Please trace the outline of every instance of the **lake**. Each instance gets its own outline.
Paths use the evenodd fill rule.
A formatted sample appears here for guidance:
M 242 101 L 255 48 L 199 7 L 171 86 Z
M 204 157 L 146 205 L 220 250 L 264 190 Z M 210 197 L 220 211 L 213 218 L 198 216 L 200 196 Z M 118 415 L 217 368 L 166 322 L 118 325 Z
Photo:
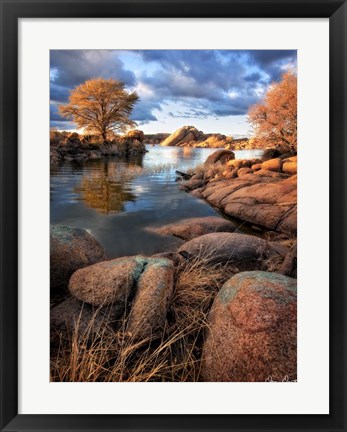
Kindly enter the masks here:
M 68 162 L 51 173 L 50 216 L 51 224 L 60 224 L 83 228 L 92 234 L 104 247 L 109 258 L 139 254 L 151 255 L 155 253 L 169 250 L 177 244 L 177 238 L 164 238 L 145 229 L 175 222 L 186 218 L 216 215 L 217 211 L 205 202 L 179 190 L 176 180 L 175 170 L 185 171 L 204 162 L 216 149 L 147 146 L 148 153 L 131 160 L 126 160 L 115 157 L 99 160 L 92 160 L 80 163 Z M 241 150 L 234 153 L 237 159 L 261 157 L 262 150 Z

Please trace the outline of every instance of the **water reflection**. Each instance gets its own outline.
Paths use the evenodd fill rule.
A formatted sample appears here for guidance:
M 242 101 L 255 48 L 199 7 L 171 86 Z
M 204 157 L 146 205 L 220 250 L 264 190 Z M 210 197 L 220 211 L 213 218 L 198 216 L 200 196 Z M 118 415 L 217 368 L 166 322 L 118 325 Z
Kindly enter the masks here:
M 125 202 L 134 202 L 137 196 L 131 192 L 131 184 L 130 180 L 135 177 L 142 174 L 142 170 L 141 166 L 136 164 L 122 163 L 114 161 L 104 161 L 99 164 L 98 170 L 89 171 L 82 178 L 78 186 L 74 188 L 74 191 L 79 194 L 81 200 L 89 207 L 101 213 L 108 213 L 121 212 L 125 211 Z M 137 160 L 142 164 L 142 160 Z
M 175 169 L 185 171 L 204 162 L 215 149 L 203 149 L 148 146 L 149 152 L 142 156 L 128 160 L 114 158 L 86 161 L 79 163 L 67 162 L 51 173 L 51 223 L 69 225 L 87 229 L 104 247 L 109 258 L 130 255 L 143 254 L 148 255 L 173 249 L 176 239 L 157 235 L 146 229 L 178 221 L 185 218 L 211 216 L 216 214 L 215 210 L 203 201 L 195 198 L 191 195 L 180 191 L 175 180 Z M 259 157 L 253 152 L 240 151 L 235 153 L 237 158 L 250 157 Z

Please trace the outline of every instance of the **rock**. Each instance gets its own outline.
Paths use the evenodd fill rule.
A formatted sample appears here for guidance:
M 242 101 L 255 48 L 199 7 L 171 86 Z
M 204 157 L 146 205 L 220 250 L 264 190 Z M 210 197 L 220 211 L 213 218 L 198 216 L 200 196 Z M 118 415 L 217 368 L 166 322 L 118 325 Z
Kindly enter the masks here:
M 249 168 L 253 165 L 252 160 L 240 159 L 236 159 L 238 160 L 230 160 L 225 164 L 228 166 L 235 169 L 245 168 Z
M 147 262 L 146 259 L 140 256 L 124 257 L 98 263 L 77 271 L 71 276 L 69 284 L 69 290 L 72 295 L 78 299 L 94 306 L 100 306 L 113 305 L 117 312 L 117 315 L 122 315 L 127 303 L 135 293 L 136 284 Z
M 106 145 L 104 145 L 103 152 L 104 155 L 115 155 L 119 156 L 130 157 L 143 154 L 147 152 L 146 147 L 144 143 L 136 139 L 127 137 L 128 136 L 122 136 L 124 137 L 119 137 L 115 139 L 110 143 Z
M 285 178 L 289 177 L 287 175 L 280 172 L 275 172 L 270 170 L 262 169 L 261 169 L 254 172 L 255 175 L 263 177 L 281 178 Z
M 177 130 L 163 141 L 159 144 L 162 146 L 179 146 L 186 143 L 199 140 L 203 134 L 202 132 L 197 130 L 195 127 L 191 126 L 185 126 Z
M 206 137 L 206 135 L 203 137 L 205 138 L 203 141 L 199 142 L 195 145 L 196 147 L 209 148 L 222 148 L 228 146 L 230 146 L 230 141 L 225 135 L 219 134 L 212 134 Z
M 213 164 L 219 162 L 223 164 L 230 160 L 235 159 L 235 155 L 232 151 L 228 150 L 217 150 L 208 157 L 205 162 L 205 165 Z
M 233 179 L 237 177 L 238 175 L 238 169 L 236 168 L 231 171 L 227 172 L 226 176 L 225 174 L 225 179 Z
M 261 166 L 262 169 L 276 172 L 280 172 L 282 168 L 282 160 L 279 158 L 273 158 L 275 159 L 270 159 L 262 163 Z
M 240 168 L 237 173 L 238 177 L 240 177 L 246 174 L 254 173 L 252 172 L 254 171 L 250 168 L 243 167 L 245 168 Z
M 172 298 L 173 290 L 174 266 L 172 261 L 167 259 L 152 258 L 148 258 L 146 266 L 137 283 L 137 289 L 128 321 L 127 331 L 133 339 L 139 339 L 150 338 L 157 330 L 164 330 L 168 308 Z
M 179 255 L 175 252 L 163 252 L 161 253 L 157 253 L 151 256 L 151 258 L 162 259 L 164 258 L 167 259 L 171 260 L 174 264 L 175 265 L 179 264 L 181 261 L 181 256 Z
M 266 228 L 290 234 L 296 234 L 296 218 L 297 196 L 297 180 L 296 175 L 283 180 L 279 179 L 272 181 L 267 177 L 267 182 L 260 182 L 239 188 L 225 195 L 225 198 L 219 201 L 219 206 L 223 208 L 226 214 L 251 223 L 262 226 Z M 256 172 L 250 176 L 257 177 Z M 241 180 L 246 177 L 245 175 Z
M 50 284 L 51 288 L 67 288 L 70 276 L 77 270 L 105 259 L 105 253 L 103 248 L 100 243 L 85 230 L 62 225 L 52 225 L 50 228 Z
M 290 380 L 296 380 L 297 374 L 297 331 L 296 327 L 297 315 L 296 280 L 279 274 L 257 271 L 252 271 L 237 274 L 226 282 L 216 297 L 208 318 L 208 331 L 203 348 L 201 375 L 203 381 L 262 382 L 271 379 L 275 381 Z
M 191 180 L 182 181 L 179 187 L 180 187 L 181 190 L 188 191 L 198 188 L 205 185 L 206 183 L 206 181 L 202 179 L 198 180 L 190 179 Z
M 131 139 L 140 141 L 142 143 L 144 140 L 145 136 L 143 132 L 144 131 L 138 130 L 130 130 L 126 135 L 126 137 Z
M 251 166 L 252 171 L 253 170 L 256 171 L 261 169 L 262 165 L 261 163 L 258 163 Z
M 263 261 L 270 257 L 274 257 L 285 256 L 287 252 L 287 248 L 280 248 L 275 243 L 267 242 L 266 240 L 251 235 L 235 233 L 226 233 L 212 233 L 201 236 L 184 243 L 177 251 L 182 256 L 195 259 L 199 257 L 204 264 L 211 265 L 220 263 L 225 264 L 236 264 L 253 262 L 258 261 L 261 266 Z
M 236 226 L 231 222 L 223 218 L 219 217 L 212 216 L 210 217 L 201 217 L 186 219 L 177 222 L 173 224 L 165 225 L 161 227 L 157 228 L 151 228 L 150 230 L 159 234 L 164 235 L 172 235 L 184 240 L 190 240 L 197 237 L 201 236 L 205 234 L 216 232 L 233 232 L 236 230 Z
M 283 172 L 292 175 L 297 174 L 297 156 L 295 156 L 283 160 L 283 164 L 282 168 Z
M 105 332 L 112 334 L 112 325 L 115 320 L 115 315 L 112 308 L 95 308 L 72 297 L 70 297 L 52 309 L 50 313 L 50 339 L 52 344 L 59 344 L 61 339 L 69 339 L 76 332 L 78 337 L 84 341 L 91 341 Z
M 202 193 L 202 188 L 197 188 L 199 189 L 196 189 L 191 192 L 192 196 L 194 196 L 196 198 L 201 199 L 203 198 Z

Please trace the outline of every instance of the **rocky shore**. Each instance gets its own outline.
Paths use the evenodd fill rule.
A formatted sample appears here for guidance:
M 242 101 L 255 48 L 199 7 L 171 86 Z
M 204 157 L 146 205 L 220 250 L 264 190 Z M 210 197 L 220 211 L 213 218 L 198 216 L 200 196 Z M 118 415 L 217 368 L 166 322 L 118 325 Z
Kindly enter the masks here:
M 266 160 L 235 160 L 233 152 L 219 149 L 204 164 L 186 175 L 190 178 L 180 182 L 180 188 L 204 200 L 236 220 L 229 220 L 221 216 L 188 219 L 153 229 L 158 235 L 178 237 L 182 242 L 176 249 L 149 256 L 137 255 L 108 260 L 101 244 L 84 230 L 63 226 L 51 226 L 51 296 L 60 300 L 51 304 L 51 376 L 53 381 L 238 381 L 296 380 L 296 190 L 297 186 L 296 157 L 286 155 Z M 240 221 L 258 228 L 257 234 L 240 230 Z M 74 346 L 74 369 L 68 360 Z
M 296 236 L 297 222 L 297 156 L 286 157 L 286 155 L 264 161 L 258 159 L 248 160 L 233 160 L 233 153 L 225 151 L 216 151 L 206 162 L 204 166 L 191 173 L 190 179 L 181 182 L 181 190 L 189 191 L 196 197 L 204 199 L 212 205 L 220 210 L 226 215 L 259 227 L 292 236 Z
M 146 153 L 146 148 L 144 142 L 144 135 L 142 131 L 132 130 L 125 136 L 115 138 L 106 143 L 95 142 L 97 137 L 86 136 L 75 133 L 70 133 L 65 136 L 58 133 L 56 139 L 54 139 L 54 133 L 51 138 L 50 147 L 50 167 L 54 168 L 60 165 L 65 161 L 71 161 L 80 162 L 93 159 L 99 159 L 110 156 L 129 157 L 135 156 L 141 154 Z

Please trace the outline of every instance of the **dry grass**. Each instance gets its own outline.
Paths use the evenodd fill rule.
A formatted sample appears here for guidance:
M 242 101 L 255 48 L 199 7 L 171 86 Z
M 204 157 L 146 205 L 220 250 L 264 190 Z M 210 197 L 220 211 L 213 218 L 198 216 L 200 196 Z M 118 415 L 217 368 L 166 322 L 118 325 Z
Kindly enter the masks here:
M 194 174 L 203 175 L 204 180 L 205 179 L 210 178 L 223 177 L 223 174 L 226 170 L 226 164 L 220 163 L 222 162 L 218 162 L 216 163 L 212 163 L 207 165 L 205 164 L 200 164 L 194 167 L 187 170 L 187 173 L 192 175 Z
M 81 332 L 79 322 L 82 318 L 82 313 L 77 319 L 75 328 L 61 340 L 59 346 L 52 350 L 51 361 L 51 381 L 83 382 L 90 381 L 114 382 L 179 381 L 199 381 L 200 371 L 200 363 L 204 331 L 207 325 L 207 316 L 214 298 L 220 287 L 233 273 L 233 269 L 220 266 L 205 268 L 206 257 L 199 256 L 193 260 L 183 263 L 176 269 L 174 294 L 168 313 L 167 325 L 161 332 L 143 340 L 136 340 L 127 333 L 128 314 L 118 321 L 115 328 L 110 329 L 108 318 L 103 319 L 101 327 L 96 324 L 100 311 L 96 311 L 86 330 Z

